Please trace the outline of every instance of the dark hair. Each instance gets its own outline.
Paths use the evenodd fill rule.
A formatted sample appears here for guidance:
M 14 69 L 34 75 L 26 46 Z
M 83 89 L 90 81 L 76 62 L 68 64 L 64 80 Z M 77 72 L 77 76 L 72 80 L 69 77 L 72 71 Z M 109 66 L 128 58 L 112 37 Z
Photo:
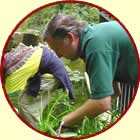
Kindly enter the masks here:
M 75 16 L 71 15 L 58 14 L 56 15 L 51 19 L 47 25 L 46 30 L 45 28 L 42 38 L 44 42 L 47 38 L 49 34 L 51 37 L 58 38 L 64 38 L 68 32 L 71 32 L 78 36 L 79 36 L 81 31 L 81 26 L 82 28 L 85 24 L 86 26 L 86 22 L 80 21 L 77 20 Z

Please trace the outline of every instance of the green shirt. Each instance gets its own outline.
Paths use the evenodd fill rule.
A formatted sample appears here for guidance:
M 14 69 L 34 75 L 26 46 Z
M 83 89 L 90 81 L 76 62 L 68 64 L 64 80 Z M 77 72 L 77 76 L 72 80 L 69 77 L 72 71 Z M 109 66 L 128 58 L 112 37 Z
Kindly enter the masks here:
M 81 56 L 84 60 L 86 64 L 86 70 L 89 76 L 91 89 L 91 98 L 97 99 L 100 98 L 113 95 L 114 93 L 112 85 L 113 81 L 117 81 L 124 82 L 132 84 L 135 84 L 137 81 L 137 61 L 135 51 L 132 43 L 129 37 L 126 32 L 120 25 L 120 24 L 115 21 L 110 21 L 112 22 L 108 22 L 92 25 L 87 25 L 83 27 L 80 37 L 80 42 Z

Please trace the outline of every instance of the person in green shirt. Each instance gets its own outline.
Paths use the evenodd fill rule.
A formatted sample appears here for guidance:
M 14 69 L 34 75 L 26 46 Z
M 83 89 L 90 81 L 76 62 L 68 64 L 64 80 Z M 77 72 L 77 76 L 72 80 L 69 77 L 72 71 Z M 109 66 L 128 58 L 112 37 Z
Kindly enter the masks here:
M 59 57 L 64 57 L 68 59 L 74 60 L 80 57 L 83 59 L 86 64 L 86 70 L 88 74 L 91 88 L 91 93 L 89 98 L 83 105 L 73 112 L 63 117 L 64 125 L 67 126 L 72 126 L 83 121 L 84 116 L 91 118 L 93 118 L 102 113 L 106 111 L 111 109 L 111 97 L 121 94 L 121 90 L 118 82 L 123 82 L 132 84 L 136 85 L 137 81 L 138 71 L 138 65 L 134 48 L 131 40 L 126 32 L 117 21 L 113 21 L 96 24 L 88 24 L 82 21 L 78 21 L 74 16 L 70 15 L 57 14 L 50 20 L 43 34 L 42 39 L 47 42 L 52 49 L 56 52 Z

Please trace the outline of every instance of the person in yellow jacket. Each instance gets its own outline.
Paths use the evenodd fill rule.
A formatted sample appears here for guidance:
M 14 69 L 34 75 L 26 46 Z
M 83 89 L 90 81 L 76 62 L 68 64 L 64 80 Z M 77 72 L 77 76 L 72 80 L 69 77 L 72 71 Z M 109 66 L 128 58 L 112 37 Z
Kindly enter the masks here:
M 21 116 L 22 117 L 30 124 L 34 127 L 37 128 L 40 123 L 41 115 L 46 107 L 48 103 L 48 92 L 52 92 L 54 89 L 62 87 L 62 88 L 67 89 L 69 94 L 68 94 L 70 99 L 74 99 L 71 82 L 69 78 L 66 70 L 63 63 L 52 50 L 51 51 L 47 45 L 37 46 L 38 47 L 27 46 L 21 43 L 20 42 L 19 46 L 4 55 L 4 75 L 5 87 L 6 91 L 9 95 L 15 92 L 19 91 L 20 93 L 19 97 L 18 98 L 18 111 Z M 51 74 L 56 78 L 43 78 L 45 77 L 41 76 L 47 73 Z

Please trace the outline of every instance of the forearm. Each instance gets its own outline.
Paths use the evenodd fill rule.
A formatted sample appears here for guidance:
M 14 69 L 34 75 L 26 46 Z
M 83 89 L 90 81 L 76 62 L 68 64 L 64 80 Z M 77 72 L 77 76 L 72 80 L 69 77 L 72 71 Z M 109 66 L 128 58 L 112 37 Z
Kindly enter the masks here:
M 70 126 L 75 125 L 81 123 L 85 115 L 86 116 L 89 118 L 93 118 L 102 113 L 110 109 L 111 103 L 111 97 L 104 97 L 106 98 L 96 100 L 94 99 L 90 99 L 85 102 L 82 106 L 73 112 L 72 112 L 67 115 L 63 117 L 64 125 L 66 125 Z

